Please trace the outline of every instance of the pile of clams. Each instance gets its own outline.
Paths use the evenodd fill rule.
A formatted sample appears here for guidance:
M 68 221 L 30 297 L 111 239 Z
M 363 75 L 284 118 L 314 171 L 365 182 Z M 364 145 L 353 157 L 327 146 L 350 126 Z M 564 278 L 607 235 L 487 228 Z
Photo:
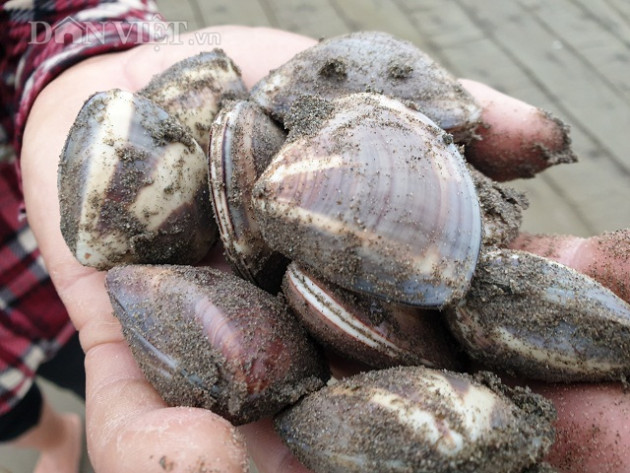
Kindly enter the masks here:
M 542 461 L 554 439 L 554 409 L 548 401 L 524 388 L 508 388 L 488 371 L 464 374 L 474 364 L 499 373 L 556 382 L 619 380 L 630 372 L 630 306 L 599 283 L 560 264 L 532 254 L 506 249 L 518 231 L 526 200 L 520 193 L 494 182 L 468 165 L 462 155 L 480 123 L 480 108 L 449 73 L 409 43 L 382 33 L 361 32 L 322 41 L 263 78 L 248 94 L 235 64 L 219 49 L 177 63 L 136 94 L 116 89 L 95 94 L 84 104 L 67 139 L 58 170 L 63 237 L 80 263 L 107 271 L 106 285 L 115 311 L 138 364 L 168 404 L 207 407 L 237 425 L 275 415 L 277 432 L 300 460 L 315 472 L 514 472 L 553 471 Z M 361 364 L 363 373 L 332 382 L 324 353 L 336 352 Z M 204 266 L 203 258 L 219 238 L 236 276 Z

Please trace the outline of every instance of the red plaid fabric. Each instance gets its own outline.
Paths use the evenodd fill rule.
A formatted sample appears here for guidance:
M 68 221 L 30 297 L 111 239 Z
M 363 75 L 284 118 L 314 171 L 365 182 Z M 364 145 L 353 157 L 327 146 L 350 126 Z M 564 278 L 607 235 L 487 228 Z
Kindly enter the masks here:
M 18 167 L 7 158 L 15 152 L 19 153 L 23 129 L 31 107 L 38 93 L 53 79 L 70 66 L 87 57 L 103 53 L 131 48 L 137 44 L 156 39 L 165 33 L 165 28 L 150 28 L 151 24 L 161 21 L 152 0 L 55 0 L 9 0 L 0 3 L 0 325 L 0 415 L 10 410 L 26 393 L 32 384 L 38 366 L 53 355 L 70 337 L 74 331 L 67 314 L 53 287 L 26 221 L 19 216 L 22 203 Z
M 74 330 L 48 276 L 36 246 L 34 238 L 25 222 L 18 219 L 18 210 L 21 200 L 14 164 L 4 162 L 0 167 L 0 414 L 7 412 L 24 396 L 30 387 L 38 366 L 57 351 L 73 334 Z

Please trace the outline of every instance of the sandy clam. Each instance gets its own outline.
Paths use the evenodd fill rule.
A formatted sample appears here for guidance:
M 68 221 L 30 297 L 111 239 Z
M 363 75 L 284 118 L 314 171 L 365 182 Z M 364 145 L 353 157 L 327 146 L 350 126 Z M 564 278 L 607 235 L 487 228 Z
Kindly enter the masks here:
M 445 311 L 452 331 L 468 352 L 487 366 L 528 378 L 567 382 L 613 380 L 620 379 L 630 374 L 630 305 L 596 281 L 565 266 L 542 257 L 519 251 L 495 250 L 482 254 L 467 298 Z
M 203 150 L 207 151 L 209 140 L 209 131 L 214 118 L 220 109 L 222 101 L 230 99 L 239 99 L 247 96 L 247 90 L 241 78 L 240 71 L 230 58 L 220 49 L 215 49 L 185 59 L 175 64 L 165 71 L 153 77 L 149 84 L 138 92 L 158 105 L 183 124 L 187 126 Z
M 191 264 L 201 259 L 216 240 L 217 230 L 211 212 L 207 186 L 207 170 L 204 153 L 185 127 L 148 99 L 117 89 L 93 95 L 82 107 L 69 134 L 60 158 L 58 183 L 61 213 L 61 231 L 73 254 L 84 265 L 105 269 L 121 263 L 144 262 Z
M 348 291 L 316 278 L 302 269 L 295 262 L 290 264 L 284 276 L 283 293 L 287 302 L 298 319 L 323 346 L 333 350 L 350 359 L 356 360 L 372 367 L 385 367 L 405 365 L 421 365 L 455 370 L 463 367 L 457 358 L 458 351 L 446 329 L 441 316 L 437 311 L 423 310 L 415 307 L 385 302 L 379 299 Z
M 380 93 L 397 99 L 409 107 L 421 111 L 437 124 L 455 136 L 457 141 L 469 140 L 479 122 L 481 109 L 450 73 L 411 43 L 382 32 L 362 31 L 327 39 L 297 55 L 291 60 L 271 73 L 254 86 L 251 92 L 252 99 L 277 118 L 283 121 L 293 102 L 303 95 L 316 95 L 323 98 L 331 99 L 352 93 L 369 92 Z
M 422 472 L 443 473 L 466 472 L 491 473 L 518 473 L 541 460 L 554 440 L 554 432 L 551 423 L 555 415 L 553 407 L 541 397 L 520 389 L 511 392 L 490 379 L 474 379 L 465 375 L 419 367 L 400 367 L 357 375 L 343 380 L 306 397 L 276 417 L 276 428 L 295 455 L 308 467 L 317 473 L 362 473 L 368 471 L 385 473 Z
M 208 155 L 209 167 L 209 180 L 213 206 L 226 257 L 238 274 L 273 294 L 278 291 L 288 260 L 281 254 L 272 250 L 265 242 L 253 212 L 251 201 L 251 194 L 254 184 L 286 139 L 286 133 L 255 104 L 245 101 L 234 101 L 226 104 L 217 116 L 212 126 L 210 146 Z
M 115 314 L 124 327 L 123 332 L 144 373 L 166 402 L 173 405 L 183 405 L 210 409 L 236 424 L 254 421 L 264 416 L 272 415 L 286 405 L 296 402 L 301 396 L 323 386 L 328 378 L 328 372 L 317 349 L 280 300 L 234 276 L 207 268 L 197 268 L 186 266 L 130 265 L 116 267 L 108 272 L 106 283 Z
M 422 306 L 440 307 L 464 295 L 470 282 L 480 248 L 481 234 L 480 209 L 474 186 L 463 161 L 450 136 L 424 116 L 385 96 L 364 93 L 354 94 L 331 101 L 309 98 L 301 99 L 288 118 L 291 128 L 288 142 L 280 150 L 255 185 L 252 202 L 265 239 L 271 247 L 307 266 L 326 279 L 348 289 L 372 294 L 393 301 Z

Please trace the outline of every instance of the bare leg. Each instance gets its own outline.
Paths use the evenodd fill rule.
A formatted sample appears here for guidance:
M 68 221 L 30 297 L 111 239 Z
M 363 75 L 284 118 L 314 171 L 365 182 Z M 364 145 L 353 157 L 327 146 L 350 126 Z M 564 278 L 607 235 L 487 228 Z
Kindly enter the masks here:
M 44 400 L 40 420 L 37 425 L 13 441 L 12 445 L 19 447 L 37 449 L 40 453 L 40 457 L 33 473 L 78 473 L 81 454 L 81 443 L 82 429 L 80 417 L 76 414 L 66 413 L 62 414 L 58 413 Z

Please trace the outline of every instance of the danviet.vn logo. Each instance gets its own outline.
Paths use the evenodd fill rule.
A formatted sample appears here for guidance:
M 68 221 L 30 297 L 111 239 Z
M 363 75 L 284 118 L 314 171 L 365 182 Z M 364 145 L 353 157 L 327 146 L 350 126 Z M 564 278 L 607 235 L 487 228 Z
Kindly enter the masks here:
M 30 37 L 29 44 L 44 44 L 52 42 L 60 44 L 104 44 L 112 41 L 112 36 L 121 44 L 131 43 L 136 44 L 146 43 L 158 45 L 165 44 L 200 44 L 212 46 L 217 46 L 221 44 L 221 36 L 218 32 L 206 31 L 195 31 L 184 36 L 189 30 L 187 21 L 165 21 L 157 16 L 153 19 L 148 21 L 80 21 L 72 17 L 68 17 L 54 24 L 43 21 L 30 21 Z

